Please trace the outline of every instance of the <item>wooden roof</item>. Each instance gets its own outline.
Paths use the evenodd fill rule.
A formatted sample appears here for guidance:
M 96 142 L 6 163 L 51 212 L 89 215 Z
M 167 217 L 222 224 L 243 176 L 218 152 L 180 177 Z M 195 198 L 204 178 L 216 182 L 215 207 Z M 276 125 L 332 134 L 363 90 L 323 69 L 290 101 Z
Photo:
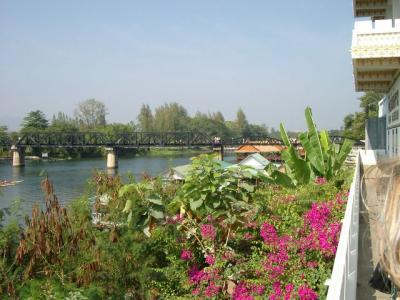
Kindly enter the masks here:
M 238 153 L 266 153 L 281 152 L 286 147 L 279 145 L 243 145 L 239 147 L 238 148 L 235 152 Z

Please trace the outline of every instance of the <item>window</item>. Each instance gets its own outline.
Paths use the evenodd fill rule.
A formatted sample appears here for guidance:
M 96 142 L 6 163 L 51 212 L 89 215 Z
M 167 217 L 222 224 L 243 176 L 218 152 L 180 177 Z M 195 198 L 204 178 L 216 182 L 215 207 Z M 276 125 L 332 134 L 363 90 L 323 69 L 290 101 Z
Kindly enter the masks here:
M 390 98 L 388 105 L 389 112 L 391 112 L 396 108 L 397 108 L 399 104 L 399 100 L 398 97 L 399 99 L 398 91 L 396 91 Z

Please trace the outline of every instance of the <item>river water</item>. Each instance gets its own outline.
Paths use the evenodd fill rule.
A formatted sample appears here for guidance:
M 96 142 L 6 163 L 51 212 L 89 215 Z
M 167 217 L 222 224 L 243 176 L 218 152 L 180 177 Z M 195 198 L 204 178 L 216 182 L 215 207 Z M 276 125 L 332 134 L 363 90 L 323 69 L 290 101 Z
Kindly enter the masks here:
M 41 190 L 40 183 L 43 178 L 43 174 L 47 174 L 54 185 L 56 194 L 60 202 L 64 205 L 72 200 L 77 198 L 84 193 L 90 179 L 96 170 L 105 170 L 106 161 L 105 158 L 97 158 L 93 159 L 88 159 L 53 161 L 26 161 L 26 166 L 22 168 L 15 168 L 11 167 L 11 161 L 0 161 L 0 179 L 13 180 L 22 180 L 24 181 L 14 186 L 0 187 L 0 208 L 9 207 L 14 200 L 18 200 L 20 204 L 20 213 L 25 214 L 30 212 L 33 204 L 43 205 L 43 194 Z M 130 174 L 134 175 L 138 181 L 144 172 L 152 176 L 156 176 L 168 168 L 189 163 L 193 154 L 179 154 L 179 156 L 142 156 L 130 158 L 119 158 L 119 167 L 116 172 L 126 178 Z

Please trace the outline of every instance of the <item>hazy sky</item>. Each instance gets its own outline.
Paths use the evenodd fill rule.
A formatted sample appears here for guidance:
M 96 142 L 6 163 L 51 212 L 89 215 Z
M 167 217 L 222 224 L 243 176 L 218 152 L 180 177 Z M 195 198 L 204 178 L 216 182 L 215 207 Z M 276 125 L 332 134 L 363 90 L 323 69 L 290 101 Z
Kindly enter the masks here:
M 226 119 L 234 119 L 237 108 L 242 107 L 250 121 L 276 127 L 282 120 L 289 129 L 304 129 L 304 108 L 310 104 L 319 127 L 328 129 L 339 128 L 345 115 L 358 109 L 358 95 L 354 91 L 350 52 L 352 27 L 354 23 L 351 0 L 289 0 L 285 1 L 253 0 L 219 0 L 99 1 L 34 1 L 0 0 L 0 123 L 16 129 L 27 112 L 38 109 L 43 110 L 49 118 L 59 110 L 71 115 L 78 102 L 90 98 L 103 101 L 108 106 L 108 122 L 127 122 L 135 119 L 142 103 L 148 103 L 153 108 L 165 102 L 176 101 L 186 107 L 190 113 L 221 110 Z

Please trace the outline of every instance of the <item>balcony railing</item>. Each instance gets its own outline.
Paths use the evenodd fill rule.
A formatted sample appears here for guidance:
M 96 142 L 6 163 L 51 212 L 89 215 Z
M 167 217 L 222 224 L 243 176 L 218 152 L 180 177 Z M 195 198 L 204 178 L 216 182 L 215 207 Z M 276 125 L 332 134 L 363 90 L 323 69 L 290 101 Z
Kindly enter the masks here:
M 400 70 L 400 19 L 393 20 L 391 19 L 369 21 L 356 21 L 354 26 L 351 52 L 353 61 L 354 74 L 356 91 L 372 91 L 388 93 L 397 75 L 397 71 Z
M 391 19 L 387 19 L 383 20 L 379 20 L 373 21 L 369 20 L 365 21 L 356 21 L 353 33 L 352 48 L 351 50 L 353 59 L 362 58 L 385 58 L 400 57 L 400 19 L 393 20 Z
M 342 299 L 351 300 L 356 299 L 357 277 L 358 243 L 359 221 L 360 182 L 361 174 L 361 170 L 360 166 L 361 162 L 360 153 L 357 154 L 356 166 L 354 174 L 353 181 L 351 186 L 341 232 L 333 269 L 331 278 L 327 282 L 328 287 L 329 285 L 327 300 L 335 300 Z

